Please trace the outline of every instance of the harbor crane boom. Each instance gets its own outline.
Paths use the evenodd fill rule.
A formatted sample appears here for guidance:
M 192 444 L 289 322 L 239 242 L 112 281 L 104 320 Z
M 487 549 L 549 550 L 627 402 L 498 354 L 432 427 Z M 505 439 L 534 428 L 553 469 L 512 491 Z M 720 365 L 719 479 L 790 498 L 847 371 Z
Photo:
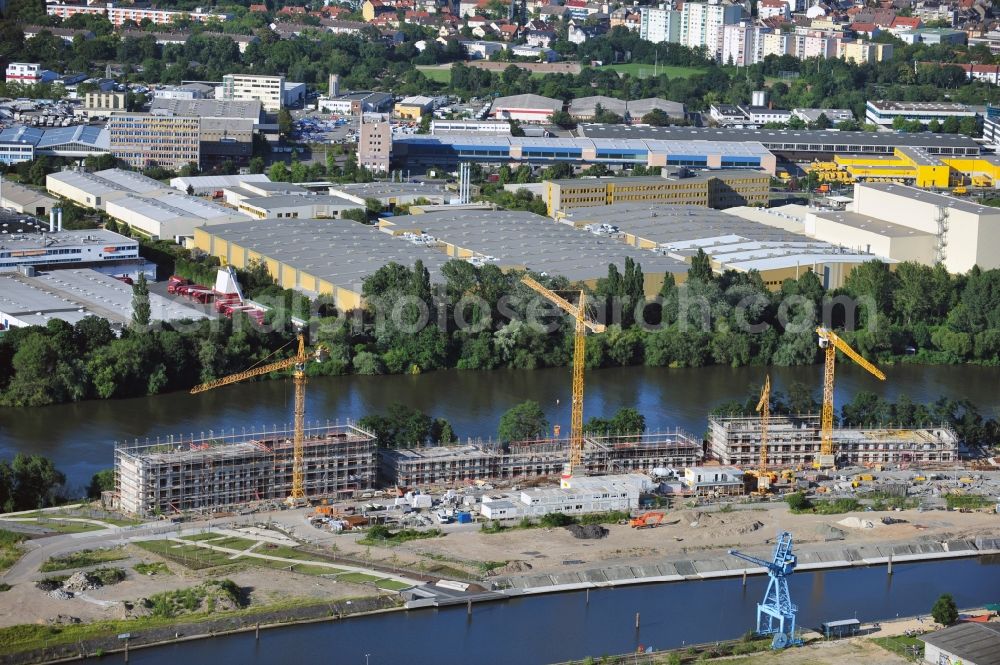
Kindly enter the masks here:
M 294 367 L 293 379 L 295 388 L 292 487 L 287 502 L 292 505 L 300 505 L 306 501 L 303 466 L 304 446 L 305 384 L 306 386 L 305 365 L 309 358 L 305 349 L 304 335 L 299 333 L 297 354 L 289 358 L 264 365 L 195 386 L 190 392 L 196 394 L 281 370 Z M 323 350 L 323 346 L 318 346 L 315 351 L 315 357 L 319 359 Z
M 834 386 L 834 376 L 836 352 L 838 350 L 874 376 L 881 380 L 886 380 L 884 373 L 860 355 L 831 330 L 819 326 L 816 330 L 818 337 L 819 347 L 825 351 L 823 399 L 821 421 L 821 447 L 820 454 L 814 464 L 814 468 L 831 468 L 835 466 L 835 457 L 833 448 Z
M 563 485 L 568 485 L 568 479 L 581 464 L 583 444 L 583 406 L 586 330 L 599 333 L 605 331 L 605 325 L 589 321 L 586 316 L 586 294 L 580 290 L 576 306 L 530 277 L 524 276 L 521 282 L 544 297 L 572 316 L 575 321 L 573 365 L 571 428 L 570 443 L 570 457 L 568 467 L 563 477 Z
M 793 572 L 798 560 L 793 553 L 793 541 L 790 532 L 781 532 L 776 541 L 773 556 L 770 561 L 756 557 L 734 550 L 728 550 L 729 554 L 765 569 L 769 577 L 769 582 L 763 600 L 757 606 L 757 623 L 756 632 L 760 635 L 773 635 L 772 649 L 781 649 L 802 642 L 795 635 L 795 621 L 798 608 L 792 602 L 787 579 Z

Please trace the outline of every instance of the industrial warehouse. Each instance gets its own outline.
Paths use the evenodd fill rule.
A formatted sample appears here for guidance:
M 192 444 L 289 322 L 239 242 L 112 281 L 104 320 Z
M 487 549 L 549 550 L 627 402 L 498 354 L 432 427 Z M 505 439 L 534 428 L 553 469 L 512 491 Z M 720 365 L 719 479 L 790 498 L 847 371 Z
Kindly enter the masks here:
M 293 473 L 293 433 L 289 428 L 226 435 L 179 437 L 153 443 L 115 444 L 115 469 L 116 487 L 110 501 L 123 512 L 140 516 L 169 515 L 186 511 L 214 511 L 221 508 L 255 503 L 282 502 L 291 494 Z M 303 488 L 309 497 L 349 497 L 374 485 L 376 472 L 376 440 L 372 434 L 351 424 L 328 424 L 305 428 L 303 446 Z
M 400 241 L 372 227 L 347 220 L 283 219 L 249 220 L 240 222 L 195 229 L 193 246 L 239 269 L 244 269 L 255 260 L 263 261 L 280 286 L 312 294 L 333 296 L 338 308 L 350 310 L 361 306 L 363 280 L 391 261 L 410 267 L 417 259 L 422 260 L 434 281 L 440 280 L 440 268 L 448 259 L 444 254 L 423 245 Z
M 584 283 L 593 288 L 598 279 L 606 277 L 609 263 L 622 269 L 627 256 L 643 266 L 645 291 L 649 296 L 658 292 L 666 274 L 672 274 L 678 280 L 684 280 L 689 265 L 680 260 L 624 246 L 614 240 L 573 230 L 546 217 L 523 211 L 491 211 L 465 210 L 459 211 L 382 218 L 380 228 L 387 233 L 427 242 L 451 258 L 468 260 L 474 263 L 494 263 L 504 269 L 519 269 L 546 273 Z
M 589 208 L 574 208 L 559 216 L 562 222 L 602 236 L 619 239 L 638 249 L 653 251 L 687 263 L 700 249 L 709 254 L 715 271 L 735 270 L 742 272 L 757 271 L 768 288 L 778 290 L 785 279 L 797 278 L 806 271 L 814 271 L 826 288 L 838 288 L 854 267 L 875 258 L 891 263 L 887 258 L 821 241 L 726 213 L 697 206 L 623 203 Z
M 890 428 L 842 428 L 833 430 L 834 449 L 840 465 L 852 466 L 891 465 L 925 465 L 939 463 L 952 463 L 958 459 L 958 437 L 952 429 L 944 426 L 914 429 Z M 819 415 L 787 416 L 770 416 L 767 428 L 767 459 L 769 465 L 784 467 L 810 466 L 820 453 L 821 441 L 821 424 Z M 708 453 L 723 464 L 752 467 L 757 465 L 761 455 L 762 422 L 759 417 L 709 417 Z
M 380 451 L 380 479 L 384 485 L 406 487 L 433 484 L 473 482 L 477 480 L 513 480 L 559 475 L 570 458 L 569 442 L 565 439 L 546 439 L 503 444 L 496 442 L 484 442 L 461 445 L 398 449 Z M 623 474 L 633 472 L 650 474 L 654 469 L 692 466 L 700 463 L 703 457 L 701 442 L 691 434 L 677 430 L 672 432 L 619 436 L 588 436 L 584 438 L 581 467 L 590 475 Z

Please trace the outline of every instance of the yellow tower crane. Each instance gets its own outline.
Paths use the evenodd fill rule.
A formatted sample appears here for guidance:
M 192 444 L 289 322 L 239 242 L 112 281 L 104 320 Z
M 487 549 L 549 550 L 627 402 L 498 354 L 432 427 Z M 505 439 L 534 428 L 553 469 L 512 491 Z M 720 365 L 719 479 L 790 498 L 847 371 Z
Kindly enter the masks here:
M 310 357 L 306 354 L 304 335 L 300 333 L 298 337 L 298 348 L 295 356 L 237 373 L 196 386 L 190 390 L 191 394 L 196 394 L 294 366 L 294 383 L 295 389 L 292 488 L 286 503 L 293 506 L 303 506 L 306 502 L 304 483 L 303 458 L 305 402 L 305 387 L 306 383 L 305 366 Z M 323 347 L 319 345 L 313 353 L 317 360 L 321 359 Z
M 825 351 L 824 385 L 821 424 L 821 447 L 820 454 L 812 466 L 818 469 L 831 468 L 835 466 L 835 459 L 833 446 L 834 384 L 835 356 L 838 349 L 857 364 L 882 381 L 887 378 L 882 371 L 855 351 L 851 347 L 832 331 L 824 327 L 817 327 L 819 347 Z
M 570 459 L 562 478 L 562 487 L 568 487 L 574 471 L 580 466 L 582 460 L 583 438 L 583 408 L 586 329 L 599 333 L 605 331 L 605 325 L 589 321 L 586 316 L 586 297 L 583 291 L 579 292 L 578 303 L 574 305 L 561 296 L 526 275 L 521 282 L 543 296 L 574 317 L 575 321 L 575 329 L 573 363 L 572 402 L 570 443 Z
M 766 375 L 764 384 L 762 388 L 760 399 L 756 407 L 756 411 L 760 414 L 761 442 L 759 464 L 759 471 L 766 472 L 767 468 L 767 454 L 768 434 L 770 407 L 770 384 L 769 375 Z

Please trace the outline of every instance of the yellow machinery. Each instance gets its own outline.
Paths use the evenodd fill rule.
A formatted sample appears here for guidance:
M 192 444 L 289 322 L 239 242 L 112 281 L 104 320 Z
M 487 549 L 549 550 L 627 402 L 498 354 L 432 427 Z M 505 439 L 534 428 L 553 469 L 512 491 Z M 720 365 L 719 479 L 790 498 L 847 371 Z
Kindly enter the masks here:
M 756 472 L 757 478 L 757 491 L 763 492 L 770 489 L 772 478 L 767 469 L 768 461 L 767 455 L 770 406 L 770 384 L 769 375 L 766 375 L 760 398 L 755 410 L 760 414 L 761 440 L 759 464 Z
M 838 349 L 857 364 L 881 380 L 885 380 L 886 376 L 874 365 L 862 357 L 832 331 L 823 327 L 818 327 L 816 331 L 818 335 L 820 348 L 825 350 L 824 385 L 821 424 L 821 447 L 820 454 L 812 466 L 818 469 L 831 468 L 835 466 L 835 459 L 832 440 L 834 407 L 833 403 L 835 358 Z
M 304 484 L 303 459 L 305 400 L 305 364 L 309 359 L 305 350 L 304 336 L 300 333 L 298 337 L 298 349 L 295 356 L 247 370 L 196 386 L 190 392 L 196 394 L 251 378 L 293 367 L 295 392 L 292 485 L 291 492 L 286 502 L 294 506 L 300 506 L 306 503 Z M 316 347 L 315 357 L 320 360 L 323 348 Z
M 575 321 L 575 330 L 573 364 L 572 401 L 570 445 L 570 458 L 562 480 L 562 485 L 567 488 L 574 471 L 581 465 L 583 442 L 583 405 L 586 332 L 588 328 L 594 332 L 600 333 L 605 330 L 605 325 L 587 320 L 585 306 L 585 293 L 580 290 L 578 302 L 575 306 L 561 296 L 526 275 L 521 282 L 540 294 L 574 317 Z

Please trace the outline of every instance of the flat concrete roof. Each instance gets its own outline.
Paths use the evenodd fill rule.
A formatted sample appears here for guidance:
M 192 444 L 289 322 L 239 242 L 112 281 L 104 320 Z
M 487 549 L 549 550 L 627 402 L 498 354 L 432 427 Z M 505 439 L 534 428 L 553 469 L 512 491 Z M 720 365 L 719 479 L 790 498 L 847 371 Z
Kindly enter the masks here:
M 974 140 L 965 136 L 922 132 L 910 133 L 821 130 L 792 130 L 712 128 L 681 127 L 677 126 L 657 127 L 642 125 L 616 125 L 585 123 L 578 126 L 577 134 L 582 137 L 623 139 L 725 141 L 733 142 L 756 141 L 771 149 L 779 149 L 781 144 L 830 144 L 854 146 L 880 146 L 887 147 L 910 146 L 962 148 L 974 148 L 978 151 L 980 145 Z
M 669 273 L 686 273 L 688 266 L 684 262 L 625 245 L 614 240 L 579 231 L 543 216 L 521 211 L 470 211 L 466 210 L 386 218 L 388 222 L 401 231 L 418 229 L 441 241 L 494 259 L 501 267 L 520 267 L 576 281 L 607 277 L 607 266 L 613 263 L 623 270 L 625 257 L 630 257 L 641 264 L 646 274 Z
M 858 229 L 889 237 L 929 237 L 933 234 L 916 230 L 912 228 L 897 224 L 881 219 L 848 211 L 819 211 L 815 213 L 817 218 L 828 220 Z
M 806 215 L 809 211 L 808 206 L 796 204 L 790 204 L 769 208 L 760 208 L 752 206 L 740 206 L 726 209 L 721 212 L 754 222 L 796 233 L 802 233 Z
M 449 195 L 443 186 L 435 184 L 418 183 L 371 182 L 367 183 L 338 184 L 330 187 L 330 194 L 335 196 L 344 195 L 365 198 L 387 199 L 405 196 L 413 196 L 440 197 Z
M 392 261 L 410 268 L 417 259 L 422 260 L 434 281 L 441 282 L 440 268 L 448 259 L 444 254 L 433 249 L 394 238 L 370 226 L 347 220 L 324 220 L 297 218 L 247 221 L 217 225 L 204 229 L 206 233 L 293 267 L 335 285 L 360 292 L 363 280 Z
M 62 171 L 46 176 L 57 181 L 68 184 L 95 196 L 99 196 L 112 192 L 130 192 L 138 194 L 149 194 L 159 191 L 168 189 L 167 185 L 137 173 L 120 169 L 110 169 L 91 173 L 73 170 Z
M 541 109 L 555 111 L 561 110 L 563 106 L 562 100 L 542 96 L 534 94 L 521 94 L 504 97 L 499 97 L 494 100 L 491 107 L 491 112 L 502 109 Z
M 170 186 L 184 192 L 189 185 L 197 189 L 224 189 L 228 187 L 237 186 L 243 183 L 252 183 L 256 184 L 270 182 L 269 177 L 265 174 L 249 174 L 245 175 L 213 175 L 207 176 L 175 177 L 170 180 Z
M 700 169 L 689 169 L 687 177 L 679 177 L 673 172 L 657 176 L 620 176 L 589 178 L 567 178 L 547 181 L 563 187 L 579 186 L 583 187 L 594 184 L 612 184 L 624 186 L 630 184 L 691 183 L 700 182 L 715 178 L 733 181 L 766 178 L 770 177 L 767 173 L 752 169 L 718 169 L 714 170 Z
M 262 106 L 261 102 L 257 100 L 242 101 L 207 99 L 178 99 L 154 98 L 150 107 L 150 114 L 157 115 L 193 116 L 209 118 L 244 119 L 256 121 L 260 118 Z
M 890 193 L 937 206 L 945 206 L 952 209 L 979 215 L 1000 215 L 1000 208 L 986 206 L 954 196 L 935 193 L 914 187 L 890 183 L 863 183 L 859 185 L 862 189 L 871 189 L 882 192 Z
M 25 206 L 42 200 L 47 206 L 56 202 L 56 200 L 44 193 L 7 180 L 5 180 L 0 187 L 0 207 L 3 207 L 3 202 L 6 201 L 21 206 Z
M 237 215 L 237 211 L 197 198 L 171 192 L 164 193 L 154 198 L 148 198 L 129 195 L 111 202 L 114 205 L 157 222 L 166 222 L 178 218 L 190 218 L 208 220 Z
M 32 325 L 45 325 L 50 319 L 59 319 L 74 323 L 90 315 L 101 317 L 125 326 L 131 321 L 133 291 L 132 287 L 110 276 L 88 269 L 61 269 L 38 274 L 34 277 L 27 277 L 18 273 L 0 273 L 0 311 Z M 151 318 L 155 320 L 204 319 L 207 315 L 198 310 L 158 295 L 150 293 Z
M 874 255 L 857 253 L 832 244 L 700 206 L 639 203 L 623 203 L 593 208 L 578 208 L 567 211 L 566 219 L 570 222 L 613 225 L 619 231 L 657 244 L 661 251 L 680 260 L 695 255 L 700 248 L 725 268 L 748 270 L 754 268 L 761 270 L 816 263 L 850 263 L 873 259 Z M 603 234 L 603 230 L 597 226 L 592 231 Z
M 869 100 L 867 105 L 882 111 L 917 112 L 923 111 L 944 112 L 971 112 L 971 108 L 965 104 L 954 102 L 917 102 L 901 101 L 879 100 Z
M 41 233 L 0 234 L 0 249 L 7 250 L 19 250 L 45 248 L 57 248 L 76 247 L 86 245 L 137 245 L 138 241 L 104 229 L 72 230 L 65 230 L 60 232 L 48 233 L 47 228 L 47 222 L 42 222 L 42 228 L 47 232 Z
M 359 204 L 346 198 L 330 195 L 305 195 L 288 194 L 290 195 L 260 196 L 244 199 L 241 204 L 263 209 L 321 205 L 330 206 L 341 206 L 344 210 L 360 208 Z

